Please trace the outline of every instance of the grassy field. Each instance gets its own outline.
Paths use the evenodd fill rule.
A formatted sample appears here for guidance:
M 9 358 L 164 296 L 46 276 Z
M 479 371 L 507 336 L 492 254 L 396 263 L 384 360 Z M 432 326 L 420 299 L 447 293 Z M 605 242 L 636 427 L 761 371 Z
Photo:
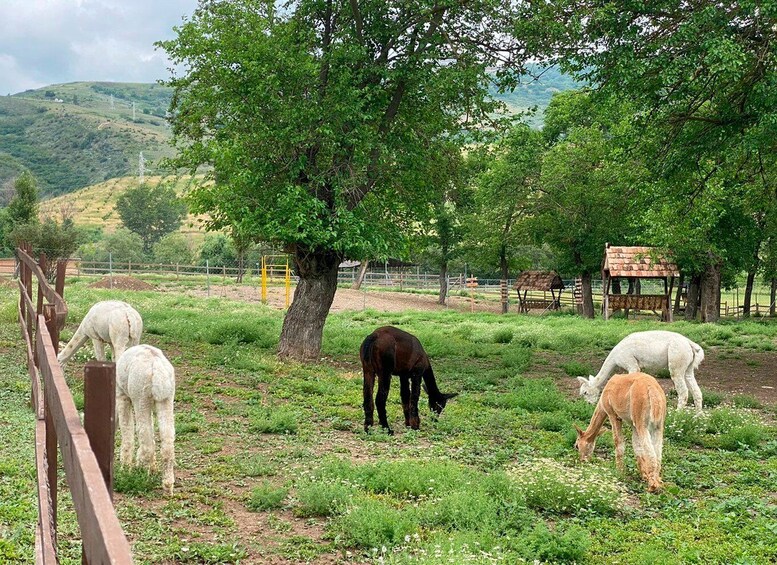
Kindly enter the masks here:
M 631 563 L 774 563 L 777 559 L 777 411 L 751 395 L 706 389 L 704 416 L 671 410 L 667 423 L 664 465 L 665 492 L 651 496 L 639 480 L 629 445 L 625 474 L 615 472 L 611 434 L 601 436 L 593 463 L 579 464 L 573 446 L 573 424 L 586 425 L 593 407 L 575 398 L 573 376 L 593 371 L 616 342 L 631 331 L 660 327 L 655 322 L 588 321 L 567 315 L 536 317 L 445 312 L 346 312 L 329 316 L 321 361 L 313 364 L 280 363 L 274 356 L 283 312 L 254 304 L 187 297 L 173 291 L 135 293 L 88 289 L 82 282 L 69 281 L 65 294 L 72 311 L 63 338 L 67 339 L 93 302 L 111 297 L 127 300 L 143 314 L 146 342 L 162 347 L 177 369 L 176 422 L 177 479 L 175 495 L 163 497 L 158 476 L 118 469 L 115 502 L 138 563 L 511 563 L 526 562 Z M 31 415 L 12 290 L 0 287 L 0 562 L 32 562 L 36 513 Z M 436 421 L 423 405 L 420 431 L 404 430 L 396 380 L 389 401 L 389 419 L 397 434 L 364 433 L 358 344 L 371 330 L 382 324 L 395 324 L 418 335 L 432 360 L 442 392 L 459 392 Z M 706 325 L 678 323 L 671 326 L 725 359 L 768 355 L 774 350 L 777 325 L 766 321 Z M 62 507 L 60 540 L 62 563 L 81 562 L 76 529 L 66 493 L 60 496 Z M 66 369 L 77 403 L 82 403 L 79 372 L 90 352 L 85 347 Z M 705 389 L 703 364 L 699 381 Z

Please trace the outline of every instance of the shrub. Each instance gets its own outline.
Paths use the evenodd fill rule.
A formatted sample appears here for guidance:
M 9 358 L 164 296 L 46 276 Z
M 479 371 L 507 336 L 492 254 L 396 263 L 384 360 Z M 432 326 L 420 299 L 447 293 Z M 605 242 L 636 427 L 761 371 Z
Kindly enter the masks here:
M 732 399 L 732 403 L 734 407 L 740 408 L 755 409 L 759 409 L 763 407 L 763 405 L 755 396 L 746 394 L 735 395 Z
M 476 491 L 455 491 L 447 494 L 441 498 L 427 501 L 419 509 L 419 522 L 424 527 L 440 527 L 452 530 L 468 530 L 491 529 L 497 522 L 497 502 L 483 492 L 475 490 Z
M 338 482 L 311 480 L 304 482 L 297 487 L 297 495 L 298 505 L 295 509 L 296 514 L 303 517 L 318 516 L 329 516 L 342 513 L 346 510 L 348 504 L 353 500 L 356 490 L 353 485 L 343 482 Z
M 703 402 L 705 408 L 713 408 L 718 406 L 722 404 L 723 400 L 725 399 L 725 395 L 716 391 L 711 390 L 702 388 Z
M 764 436 L 764 431 L 761 426 L 754 424 L 746 424 L 740 427 L 735 428 L 721 435 L 718 440 L 721 448 L 730 451 L 735 451 L 742 448 L 748 448 L 753 449 L 761 442 Z
M 341 516 L 333 520 L 329 525 L 330 535 L 340 539 L 344 545 L 368 549 L 394 546 L 404 541 L 406 537 L 416 533 L 417 527 L 408 513 L 403 512 L 375 499 L 364 498 L 355 506 L 350 508 Z
M 153 473 L 149 473 L 145 468 L 139 467 L 129 467 L 119 466 L 114 473 L 114 491 L 120 493 L 127 495 L 140 495 L 148 493 L 161 486 L 161 478 L 159 474 Z
M 273 486 L 270 482 L 265 481 L 252 489 L 247 505 L 248 509 L 254 511 L 262 511 L 279 508 L 289 492 L 287 488 Z
M 274 464 L 267 462 L 266 456 L 258 455 L 240 463 L 241 469 L 244 474 L 249 477 L 270 476 L 277 474 L 277 469 Z
M 561 364 L 560 367 L 567 375 L 572 377 L 581 376 L 586 376 L 594 374 L 590 366 L 585 364 L 574 361 L 571 361 L 566 363 Z
M 285 406 L 276 406 L 272 407 L 262 407 L 249 414 L 249 430 L 255 432 L 264 433 L 287 434 L 296 434 L 298 430 L 297 413 L 292 409 Z
M 513 333 L 512 329 L 508 328 L 500 328 L 494 332 L 492 338 L 494 343 L 500 343 L 505 344 L 510 343 L 513 339 Z
M 467 475 L 465 469 L 458 464 L 442 461 L 429 461 L 408 460 L 393 462 L 380 462 L 373 465 L 365 465 L 358 468 L 357 477 L 366 490 L 376 493 L 391 494 L 403 498 L 427 495 L 431 496 L 438 492 L 445 492 L 463 483 Z
M 555 563 L 560 562 L 581 562 L 590 548 L 590 535 L 581 527 L 573 524 L 564 530 L 551 531 L 544 523 L 540 522 L 525 539 L 527 553 L 526 558 L 535 559 L 545 562 Z
M 665 437 L 672 440 L 682 443 L 690 444 L 699 443 L 706 430 L 706 417 L 704 413 L 698 413 L 694 411 L 685 409 L 681 410 L 668 410 L 665 422 Z
M 549 459 L 538 459 L 510 468 L 508 472 L 525 500 L 527 507 L 558 514 L 587 513 L 606 515 L 613 515 L 620 511 L 625 502 L 625 494 L 615 480 L 603 474 L 601 470 L 577 468 L 568 468 L 557 462 Z
M 540 418 L 538 425 L 539 428 L 544 430 L 557 432 L 566 430 L 571 427 L 572 423 L 567 413 L 562 412 L 544 413 Z

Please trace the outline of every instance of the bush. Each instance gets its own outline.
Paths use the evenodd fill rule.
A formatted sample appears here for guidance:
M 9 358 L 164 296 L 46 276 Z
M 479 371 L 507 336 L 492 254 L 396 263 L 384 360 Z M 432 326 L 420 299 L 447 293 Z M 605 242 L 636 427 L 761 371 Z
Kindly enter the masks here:
M 702 388 L 703 402 L 705 408 L 713 408 L 721 405 L 724 399 L 725 399 L 725 395 L 716 391 L 711 390 Z
M 761 409 L 763 405 L 755 396 L 751 395 L 744 394 L 735 395 L 732 399 L 732 403 L 734 407 L 738 408 L 755 409 Z
M 249 414 L 249 430 L 255 432 L 263 433 L 286 434 L 296 434 L 298 430 L 297 414 L 293 409 L 283 406 L 276 406 L 272 407 L 263 407 Z
M 680 410 L 668 410 L 665 422 L 665 437 L 674 441 L 687 444 L 699 444 L 707 426 L 705 414 L 686 409 Z
M 346 546 L 368 549 L 394 546 L 403 542 L 407 536 L 412 536 L 418 529 L 408 513 L 403 512 L 375 499 L 364 498 L 355 506 L 350 508 L 341 516 L 333 520 L 329 526 L 330 534 L 339 539 Z
M 593 374 L 595 374 L 592 370 L 590 366 L 585 364 L 573 361 L 561 364 L 560 367 L 567 375 L 572 377 L 581 376 L 587 376 Z
M 557 432 L 566 430 L 572 426 L 572 422 L 567 413 L 561 412 L 544 413 L 540 418 L 538 425 L 539 428 L 544 430 Z
M 451 530 L 468 530 L 491 529 L 497 524 L 497 502 L 483 492 L 476 491 L 456 491 L 446 494 L 442 498 L 428 501 L 419 508 L 419 521 L 421 526 L 429 528 L 440 527 Z
M 500 328 L 494 332 L 492 338 L 494 343 L 499 343 L 506 344 L 511 342 L 513 338 L 513 333 L 512 329 L 508 328 Z
M 510 468 L 508 473 L 515 483 L 517 491 L 523 496 L 527 507 L 557 514 L 590 514 L 613 515 L 621 510 L 625 502 L 625 495 L 620 486 L 614 480 L 594 469 L 568 468 L 557 462 L 549 459 L 538 459 Z
M 311 480 L 302 483 L 297 488 L 297 499 L 299 504 L 295 509 L 295 514 L 305 517 L 316 516 L 329 516 L 343 513 L 353 499 L 356 491 L 353 485 L 343 482 Z
M 544 523 L 540 522 L 525 539 L 527 554 L 527 559 L 535 559 L 545 562 L 555 563 L 562 562 L 578 562 L 583 560 L 590 546 L 590 537 L 587 531 L 576 525 L 571 525 L 565 530 L 550 531 Z
M 181 232 L 175 232 L 166 235 L 153 245 L 152 249 L 154 262 L 169 265 L 191 265 L 193 262 L 193 252 L 190 244 L 187 238 Z
M 730 451 L 735 451 L 744 448 L 755 449 L 764 437 L 764 431 L 761 426 L 754 424 L 746 424 L 740 427 L 735 428 L 721 435 L 718 440 L 721 448 Z
M 288 493 L 287 488 L 273 486 L 270 482 L 265 481 L 251 491 L 247 506 L 251 511 L 263 511 L 280 508 Z

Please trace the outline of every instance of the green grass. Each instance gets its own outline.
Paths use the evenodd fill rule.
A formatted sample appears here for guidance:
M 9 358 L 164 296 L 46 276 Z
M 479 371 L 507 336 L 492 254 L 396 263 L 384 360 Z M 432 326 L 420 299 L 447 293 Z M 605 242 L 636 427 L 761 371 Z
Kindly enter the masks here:
M 162 494 L 157 475 L 117 469 L 116 507 L 138 563 L 335 562 L 433 563 L 547 562 L 608 563 L 769 563 L 777 560 L 774 525 L 777 514 L 771 493 L 777 492 L 777 433 L 774 406 L 762 406 L 755 398 L 705 390 L 705 415 L 669 408 L 663 470 L 666 489 L 659 495 L 648 494 L 639 476 L 629 440 L 624 473 L 615 471 L 611 433 L 601 436 L 591 463 L 578 463 L 572 424 L 586 426 L 594 407 L 576 397 L 575 373 L 588 374 L 610 348 L 631 331 L 668 327 L 648 321 L 589 321 L 570 316 L 504 316 L 450 311 L 385 313 L 369 311 L 332 314 L 325 325 L 322 362 L 306 364 L 279 362 L 274 355 L 283 313 L 257 304 L 195 298 L 169 288 L 165 293 L 96 290 L 77 279 L 69 280 L 66 295 L 72 312 L 64 333 L 70 336 L 91 304 L 105 298 L 128 300 L 142 313 L 146 328 L 143 341 L 164 349 L 176 367 L 176 490 L 172 498 Z M 37 509 L 28 386 L 15 317 L 15 292 L 0 289 L 0 562 L 32 562 Z M 417 335 L 430 355 L 441 391 L 458 393 L 439 418 L 432 417 L 422 393 L 420 431 L 405 430 L 396 378 L 386 407 L 395 435 L 362 432 L 362 383 L 357 351 L 362 339 L 378 325 L 395 324 Z M 670 327 L 730 358 L 748 359 L 755 347 L 777 338 L 777 323 L 753 321 L 715 325 L 676 323 Z M 78 530 L 65 486 L 60 493 L 61 563 L 80 563 Z M 86 351 L 66 367 L 66 377 L 78 393 Z

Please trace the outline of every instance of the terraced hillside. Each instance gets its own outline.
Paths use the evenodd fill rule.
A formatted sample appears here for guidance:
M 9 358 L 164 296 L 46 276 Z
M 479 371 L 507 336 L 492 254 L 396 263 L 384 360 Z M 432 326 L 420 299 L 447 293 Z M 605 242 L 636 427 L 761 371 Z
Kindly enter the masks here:
M 59 218 L 63 215 L 72 218 L 77 225 L 92 228 L 101 228 L 104 233 L 111 233 L 122 224 L 115 207 L 118 198 L 127 189 L 137 185 L 139 179 L 135 176 L 112 179 L 43 201 L 40 206 L 40 218 L 51 217 Z M 200 241 L 204 236 L 203 217 L 189 215 L 184 221 L 179 231 L 190 236 L 193 241 Z M 184 195 L 192 180 L 187 177 L 172 177 L 152 176 L 145 179 L 147 183 L 174 182 L 178 195 Z

